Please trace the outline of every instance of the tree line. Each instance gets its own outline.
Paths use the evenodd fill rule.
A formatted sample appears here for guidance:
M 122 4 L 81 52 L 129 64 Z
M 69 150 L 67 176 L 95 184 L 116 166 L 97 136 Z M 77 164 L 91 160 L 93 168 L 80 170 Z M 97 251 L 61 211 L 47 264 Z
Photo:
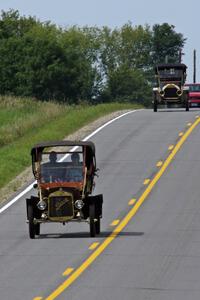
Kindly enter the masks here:
M 151 100 L 151 92 L 153 80 L 153 69 L 156 64 L 165 62 L 167 56 L 169 62 L 179 62 L 179 52 L 184 46 L 186 40 L 181 33 L 177 33 L 174 26 L 167 23 L 142 26 L 134 26 L 129 22 L 121 27 L 112 29 L 106 26 L 102 27 L 82 27 L 74 26 L 63 28 L 49 22 L 43 22 L 31 16 L 21 16 L 19 11 L 10 9 L 9 11 L 1 11 L 0 22 L 0 95 L 30 96 L 42 100 L 55 100 L 65 102 L 69 104 L 75 104 L 85 101 L 92 103 L 114 101 L 133 101 L 148 104 Z

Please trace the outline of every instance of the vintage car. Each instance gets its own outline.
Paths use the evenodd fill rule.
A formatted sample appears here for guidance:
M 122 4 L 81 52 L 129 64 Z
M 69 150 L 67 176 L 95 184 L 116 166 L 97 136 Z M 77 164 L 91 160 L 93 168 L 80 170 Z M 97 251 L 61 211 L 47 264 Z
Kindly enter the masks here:
M 153 88 L 153 108 L 154 112 L 156 112 L 159 104 L 164 104 L 170 106 L 175 104 L 185 108 L 189 112 L 189 96 L 188 87 L 184 86 L 186 78 L 186 70 L 187 68 L 185 64 L 179 63 L 174 64 L 170 63 L 168 64 L 160 64 L 155 67 L 155 75 L 157 83 L 156 82 L 157 86 Z
M 186 83 L 185 86 L 189 88 L 189 106 L 192 107 L 199 107 L 200 105 L 200 83 Z
M 31 239 L 40 234 L 40 224 L 50 222 L 59 222 L 63 224 L 70 222 L 89 222 L 90 234 L 91 238 L 100 233 L 100 220 L 102 217 L 102 208 L 103 198 L 102 194 L 94 196 L 90 196 L 94 188 L 94 177 L 99 169 L 96 168 L 95 147 L 93 142 L 79 141 L 57 141 L 55 142 L 46 142 L 35 145 L 31 150 L 32 160 L 32 170 L 37 183 L 34 184 L 34 187 L 37 191 L 37 195 L 26 199 L 27 213 L 27 221 L 29 225 L 29 235 Z

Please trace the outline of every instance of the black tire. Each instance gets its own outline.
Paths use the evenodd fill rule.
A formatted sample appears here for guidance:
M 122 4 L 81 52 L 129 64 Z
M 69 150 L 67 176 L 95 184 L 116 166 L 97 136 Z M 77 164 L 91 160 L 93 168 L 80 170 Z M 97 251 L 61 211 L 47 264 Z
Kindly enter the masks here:
M 90 203 L 89 209 L 89 213 L 90 229 L 90 235 L 91 237 L 95 237 L 96 233 L 95 219 L 95 206 L 93 202 L 91 205 Z
M 95 221 L 95 226 L 96 234 L 100 234 L 101 221 L 99 217 L 98 216 L 96 223 Z
M 185 106 L 187 112 L 188 110 L 189 112 L 189 101 L 187 99 L 186 104 L 186 108 Z
M 39 224 L 35 224 L 35 233 L 36 235 L 40 235 L 40 224 L 38 223 Z
M 157 112 L 157 101 L 155 97 L 154 100 L 154 112 Z
M 35 225 L 33 221 L 34 219 L 34 215 L 33 206 L 29 205 L 28 206 L 27 211 L 28 215 L 29 225 L 29 237 L 32 239 L 36 238 L 35 237 L 36 232 L 35 232 L 36 230 Z

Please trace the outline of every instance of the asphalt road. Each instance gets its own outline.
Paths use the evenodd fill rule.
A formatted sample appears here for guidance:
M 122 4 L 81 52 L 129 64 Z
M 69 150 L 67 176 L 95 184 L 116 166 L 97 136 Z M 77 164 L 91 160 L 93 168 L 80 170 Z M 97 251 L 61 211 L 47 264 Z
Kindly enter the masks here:
M 95 142 L 97 149 L 97 163 L 100 170 L 99 177 L 96 181 L 96 193 L 103 193 L 104 197 L 102 228 L 101 236 L 89 238 L 89 225 L 72 223 L 65 226 L 58 224 L 44 224 L 41 228 L 41 236 L 33 240 L 29 240 L 26 219 L 25 197 L 21 199 L 0 215 L 0 300 L 39 300 L 43 299 L 76 300 L 188 300 L 200 300 L 200 135 L 200 123 L 195 127 L 178 150 L 176 145 L 184 138 L 185 134 L 200 115 L 200 110 L 193 110 L 186 112 L 182 110 L 162 111 L 155 113 L 150 110 L 142 110 L 128 115 L 114 122 L 95 135 L 91 140 Z M 129 222 L 122 230 L 118 227 L 116 235 L 111 233 L 114 229 L 127 220 L 127 213 L 133 212 Z M 169 156 L 173 154 L 168 165 L 163 169 Z M 162 166 L 157 166 L 158 161 L 162 161 Z M 156 181 L 154 176 L 161 172 Z M 147 192 L 150 185 L 152 185 L 151 191 Z M 89 249 L 92 244 L 95 249 Z M 170 145 L 175 147 L 169 150 Z

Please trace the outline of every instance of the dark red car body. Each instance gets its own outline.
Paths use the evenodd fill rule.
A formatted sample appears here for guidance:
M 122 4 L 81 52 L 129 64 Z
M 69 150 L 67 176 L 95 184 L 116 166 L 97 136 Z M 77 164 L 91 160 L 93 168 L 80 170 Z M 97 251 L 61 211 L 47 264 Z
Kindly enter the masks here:
M 200 83 L 187 83 L 189 84 L 185 84 L 185 86 L 189 87 L 189 102 L 191 107 L 195 107 L 200 106 Z

